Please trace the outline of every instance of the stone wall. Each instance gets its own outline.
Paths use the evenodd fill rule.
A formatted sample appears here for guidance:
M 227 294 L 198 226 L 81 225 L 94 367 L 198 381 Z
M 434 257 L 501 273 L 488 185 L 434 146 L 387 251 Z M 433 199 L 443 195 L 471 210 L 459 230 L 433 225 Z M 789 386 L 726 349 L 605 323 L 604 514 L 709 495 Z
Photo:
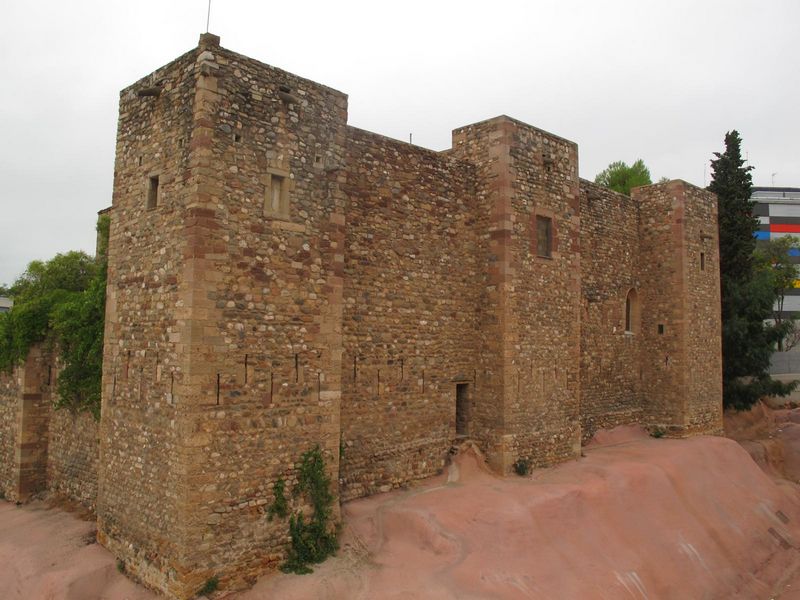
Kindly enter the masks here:
M 346 97 L 341 93 L 220 48 L 216 36 L 205 35 L 199 48 L 122 92 L 110 253 L 98 514 L 101 540 L 123 559 L 134 576 L 174 597 L 190 597 L 213 575 L 227 587 L 239 587 L 280 562 L 287 539 L 287 522 L 268 520 L 265 514 L 276 479 L 285 479 L 290 497 L 300 454 L 320 444 L 336 481 L 338 472 L 341 353 L 341 310 L 345 198 L 338 188 L 343 179 Z M 148 210 L 146 184 L 155 172 L 167 182 L 156 207 Z
M 16 451 L 18 435 L 18 427 L 17 420 L 21 398 L 22 378 L 21 368 L 17 367 L 10 372 L 0 372 L 0 496 L 9 499 L 15 499 L 18 472 L 16 466 Z
M 92 414 L 87 412 L 75 414 L 65 409 L 51 411 L 48 438 L 47 486 L 49 494 L 76 502 L 93 512 L 96 510 L 99 450 L 99 424 Z
M 184 267 L 184 257 L 193 251 L 185 234 L 191 220 L 201 218 L 192 212 L 190 190 L 197 188 L 197 176 L 190 163 L 190 149 L 199 144 L 192 132 L 198 66 L 195 61 L 201 51 L 193 50 L 121 92 L 108 258 L 108 277 L 100 433 L 100 468 L 98 476 L 98 539 L 124 562 L 127 570 L 146 584 L 162 590 L 172 590 L 183 569 L 179 557 L 184 547 L 180 503 L 186 496 L 187 484 L 178 477 L 185 471 L 184 447 L 192 432 L 183 425 L 181 401 L 188 363 L 186 351 L 192 341 L 187 334 L 193 325 L 183 319 L 192 314 L 191 275 Z M 154 202 L 150 202 L 151 186 L 154 178 L 159 180 Z
M 479 213 L 472 191 L 473 170 L 470 165 L 438 153 L 353 128 L 348 128 L 347 188 L 348 195 L 343 326 L 344 347 L 342 415 L 341 420 L 343 452 L 340 474 L 344 499 L 383 491 L 435 473 L 443 467 L 447 452 L 456 437 L 456 388 L 462 385 L 469 400 L 477 398 L 476 385 L 481 345 L 479 306 L 484 269 Z M 469 433 L 480 438 L 477 429 Z
M 583 440 L 588 441 L 598 429 L 609 428 L 622 424 L 643 422 L 640 355 L 641 347 L 641 325 L 634 316 L 632 331 L 626 331 L 625 313 L 627 295 L 633 289 L 638 302 L 642 294 L 640 279 L 640 241 L 639 204 L 631 198 L 581 179 L 581 276 L 582 298 L 581 333 L 581 402 L 580 409 Z M 648 269 L 657 269 L 657 265 L 649 264 Z
M 90 510 L 94 510 L 97 494 L 97 474 L 98 452 L 97 423 L 90 414 L 74 415 L 67 410 L 57 410 L 52 406 L 57 383 L 57 367 L 51 354 L 39 346 L 33 346 L 24 364 L 15 367 L 11 373 L 0 373 L 0 495 L 15 501 L 26 501 L 36 496 L 58 496 L 81 504 Z
M 481 346 L 475 377 L 475 390 L 469 435 L 482 441 L 487 458 L 493 469 L 506 473 L 516 458 L 505 425 L 507 407 L 506 388 L 509 381 L 508 357 L 509 345 L 503 334 L 509 329 L 510 309 L 507 300 L 512 257 L 511 244 L 509 160 L 509 139 L 512 135 L 513 123 L 508 119 L 500 117 L 454 130 L 449 154 L 474 165 L 475 174 L 473 188 L 476 204 L 475 228 L 484 262 L 484 279 L 475 309 L 479 320 Z
M 0 374 L 0 452 L 4 462 L 0 467 L 0 490 L 8 500 L 23 502 L 44 493 L 47 485 L 46 468 L 48 457 L 48 427 L 51 410 L 51 395 L 53 388 L 53 371 L 51 356 L 35 345 L 29 352 L 25 362 L 14 368 L 11 373 Z
M 488 284 L 484 301 L 484 371 L 496 384 L 481 389 L 482 401 L 494 408 L 485 418 L 495 440 L 489 449 L 489 459 L 497 470 L 508 472 L 516 459 L 529 459 L 536 465 L 547 465 L 579 454 L 579 402 L 580 264 L 579 241 L 580 215 L 577 169 L 577 145 L 505 116 L 455 130 L 453 154 L 476 165 L 476 192 L 489 216 Z M 537 215 L 552 220 L 553 242 L 551 256 L 538 256 L 535 233 Z
M 721 431 L 722 392 L 721 385 L 721 332 L 719 308 L 719 278 L 715 196 L 679 180 L 668 183 L 633 189 L 632 198 L 640 204 L 641 264 L 649 267 L 641 269 L 641 358 L 644 407 L 649 424 L 676 436 L 702 431 L 716 433 Z M 702 270 L 700 258 L 701 251 L 704 255 Z
M 684 341 L 685 335 L 683 318 L 684 266 L 680 245 L 683 239 L 683 203 L 676 187 L 668 184 L 633 189 L 632 198 L 640 204 L 640 226 L 641 264 L 648 267 L 641 270 L 640 300 L 643 307 L 640 324 L 641 340 L 642 391 L 648 423 L 677 435 L 682 433 L 682 416 L 685 411 L 686 374 L 687 360 Z
M 186 452 L 186 478 L 192 485 L 182 511 L 186 548 L 184 591 L 196 590 L 212 574 L 234 587 L 250 581 L 282 560 L 289 533 L 285 519 L 268 520 L 265 514 L 277 479 L 286 480 L 289 499 L 296 480 L 295 466 L 303 452 L 320 445 L 335 483 L 337 479 L 340 432 L 341 321 L 344 256 L 345 197 L 342 192 L 347 101 L 345 94 L 210 44 L 201 56 L 209 75 L 198 82 L 198 93 L 204 101 L 196 107 L 195 125 L 207 141 L 196 158 L 203 192 L 195 200 L 205 222 L 188 236 L 196 248 L 186 265 L 194 274 L 191 366 L 192 388 L 187 390 L 185 424 L 193 434 Z
M 688 401 L 686 417 L 686 433 L 705 433 L 722 434 L 722 372 L 720 294 L 719 247 L 717 220 L 717 200 L 714 194 L 684 183 L 683 189 L 685 210 L 684 260 L 686 264 L 686 295 L 684 307 L 688 324 L 687 338 L 688 374 Z
M 535 466 L 545 466 L 580 456 L 580 417 L 579 413 L 581 264 L 580 241 L 581 221 L 578 178 L 578 151 L 575 143 L 525 124 L 514 122 L 515 126 L 510 143 L 512 253 L 513 257 L 508 298 L 511 319 L 503 334 L 509 359 L 507 363 L 506 416 L 507 433 L 513 435 L 513 456 L 531 458 Z M 538 255 L 536 229 L 537 216 L 552 219 L 552 254 L 548 257 Z

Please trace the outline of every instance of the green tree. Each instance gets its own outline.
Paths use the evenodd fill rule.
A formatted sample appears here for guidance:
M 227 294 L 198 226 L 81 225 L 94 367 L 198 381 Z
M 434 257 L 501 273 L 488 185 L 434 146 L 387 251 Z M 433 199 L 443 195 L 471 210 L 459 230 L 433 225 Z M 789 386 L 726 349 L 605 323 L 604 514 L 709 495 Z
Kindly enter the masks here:
M 800 249 L 800 238 L 793 236 L 785 236 L 775 239 L 757 242 L 756 259 L 771 269 L 772 285 L 775 301 L 773 308 L 773 321 L 781 331 L 786 330 L 785 337 L 778 341 L 778 349 L 782 351 L 793 347 L 798 341 L 797 323 L 794 316 L 786 316 L 784 309 L 785 299 L 787 292 L 795 287 L 795 283 L 800 277 L 800 265 L 792 261 L 790 252 L 794 249 Z
M 86 289 L 95 271 L 92 259 L 82 252 L 70 252 L 65 254 L 60 254 L 49 261 L 32 261 L 25 272 L 8 289 L 15 303 L 11 311 L 0 314 L 0 369 L 8 369 L 25 360 L 32 344 L 47 341 L 52 343 L 51 326 L 51 316 L 56 307 Z
M 64 254 L 58 254 L 53 258 L 45 262 L 37 260 L 30 262 L 26 270 L 12 285 L 8 290 L 11 297 L 17 302 L 24 302 L 29 299 L 42 296 L 53 290 L 60 290 L 76 292 L 85 290 L 97 272 L 97 265 L 96 260 L 81 251 L 71 251 Z
M 652 184 L 652 182 L 649 170 L 641 159 L 639 159 L 629 166 L 625 162 L 621 161 L 612 162 L 609 166 L 598 174 L 595 178 L 595 183 L 629 196 L 631 189 L 635 187 Z
M 32 345 L 42 343 L 59 352 L 63 366 L 58 379 L 58 407 L 69 407 L 76 410 L 89 410 L 99 417 L 105 299 L 106 267 L 105 251 L 108 234 L 108 217 L 104 215 L 97 221 L 100 237 L 98 257 L 92 258 L 81 252 L 71 252 L 60 254 L 48 261 L 32 261 L 25 272 L 8 288 L 15 304 L 10 312 L 0 313 L 0 369 L 8 370 L 25 360 Z
M 776 299 L 773 311 L 773 320 L 779 324 L 785 319 L 784 312 L 784 305 L 786 293 L 795 287 L 795 283 L 800 277 L 800 265 L 792 261 L 791 254 L 792 250 L 800 249 L 800 238 L 793 236 L 784 236 L 779 238 L 763 241 L 757 243 L 756 252 L 757 259 L 764 263 L 771 269 L 773 282 L 772 286 Z
M 106 254 L 109 226 L 109 217 L 103 214 L 98 221 L 97 228 L 99 235 L 98 254 L 96 258 L 96 273 L 83 293 L 74 295 L 56 307 L 51 315 L 51 324 L 56 337 L 63 366 L 58 376 L 58 393 L 56 406 L 69 408 L 73 410 L 89 410 L 98 419 L 100 415 L 101 388 L 106 290 L 107 258 Z
M 771 316 L 776 297 L 776 275 L 767 261 L 757 261 L 755 254 L 757 221 L 753 215 L 751 166 L 746 166 L 741 156 L 741 138 L 735 130 L 725 135 L 725 153 L 714 153 L 715 159 L 711 160 L 712 180 L 708 188 L 718 196 L 723 368 L 723 400 L 726 407 L 747 408 L 766 395 L 787 395 L 797 384 L 786 384 L 773 380 L 768 373 L 771 356 L 777 344 L 787 333 L 787 325 L 770 325 L 767 321 Z

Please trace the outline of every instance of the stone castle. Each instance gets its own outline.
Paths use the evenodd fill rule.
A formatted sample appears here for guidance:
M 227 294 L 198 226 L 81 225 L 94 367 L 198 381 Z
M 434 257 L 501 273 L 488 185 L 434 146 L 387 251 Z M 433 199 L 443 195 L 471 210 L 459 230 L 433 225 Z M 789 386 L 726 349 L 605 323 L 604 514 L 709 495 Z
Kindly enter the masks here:
M 596 429 L 636 422 L 674 436 L 722 431 L 720 308 L 716 198 L 682 180 L 634 189 L 631 198 L 579 179 L 577 144 L 504 116 L 456 129 L 450 150 L 435 152 L 348 126 L 347 95 L 224 49 L 213 34 L 203 34 L 197 47 L 121 92 L 111 225 L 101 421 L 49 411 L 52 371 L 37 353 L 3 384 L 0 425 L 4 466 L 0 479 L 8 497 L 21 499 L 44 488 L 78 499 L 97 512 L 99 540 L 124 562 L 129 573 L 171 597 L 188 598 L 213 574 L 227 586 L 241 585 L 281 563 L 287 543 L 287 524 L 265 518 L 275 480 L 292 481 L 299 454 L 318 444 L 323 449 L 341 500 L 394 489 L 442 470 L 453 443 L 467 437 L 478 444 L 497 473 L 508 474 L 518 459 L 543 467 L 576 457 Z

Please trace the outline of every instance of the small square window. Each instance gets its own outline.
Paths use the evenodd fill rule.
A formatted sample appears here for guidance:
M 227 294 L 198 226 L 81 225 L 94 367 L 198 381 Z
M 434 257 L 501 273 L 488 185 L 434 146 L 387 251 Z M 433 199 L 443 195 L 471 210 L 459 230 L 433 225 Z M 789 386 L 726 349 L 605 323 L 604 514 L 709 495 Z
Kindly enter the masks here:
M 552 218 L 536 215 L 536 230 L 537 256 L 551 258 L 552 256 Z
M 149 176 L 147 195 L 147 204 L 146 206 L 148 210 L 156 208 L 158 204 L 159 190 L 159 176 Z

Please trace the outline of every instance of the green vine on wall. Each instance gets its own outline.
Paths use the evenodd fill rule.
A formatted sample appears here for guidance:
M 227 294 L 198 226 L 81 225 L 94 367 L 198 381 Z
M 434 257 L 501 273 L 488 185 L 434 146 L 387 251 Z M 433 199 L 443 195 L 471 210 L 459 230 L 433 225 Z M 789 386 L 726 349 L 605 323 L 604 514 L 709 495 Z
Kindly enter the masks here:
M 301 510 L 294 512 L 289 519 L 289 530 L 291 542 L 286 561 L 281 567 L 281 571 L 302 574 L 313 572 L 309 565 L 321 563 L 338 550 L 337 527 L 332 523 L 333 509 L 335 499 L 331 489 L 331 481 L 326 472 L 323 456 L 319 445 L 301 455 L 298 471 L 298 481 L 293 490 L 293 497 L 301 497 L 311 505 L 312 512 L 308 519 Z M 276 485 L 276 498 L 270 510 L 270 516 L 274 505 L 279 504 L 278 491 L 283 496 L 283 486 L 278 490 L 278 481 Z
M 285 483 L 284 479 L 280 478 L 274 483 L 274 498 L 273 502 L 268 509 L 268 518 L 271 522 L 276 515 L 281 518 L 285 518 L 288 514 L 288 503 L 285 494 Z
M 25 272 L 6 290 L 15 302 L 11 311 L 0 314 L 0 370 L 9 371 L 25 361 L 32 346 L 38 343 L 44 344 L 47 350 L 57 352 L 62 366 L 58 376 L 56 407 L 89 412 L 99 419 L 103 345 L 109 216 L 103 214 L 97 222 L 98 242 L 98 257 L 92 258 L 82 252 L 70 252 L 57 255 L 49 261 L 32 261 Z

